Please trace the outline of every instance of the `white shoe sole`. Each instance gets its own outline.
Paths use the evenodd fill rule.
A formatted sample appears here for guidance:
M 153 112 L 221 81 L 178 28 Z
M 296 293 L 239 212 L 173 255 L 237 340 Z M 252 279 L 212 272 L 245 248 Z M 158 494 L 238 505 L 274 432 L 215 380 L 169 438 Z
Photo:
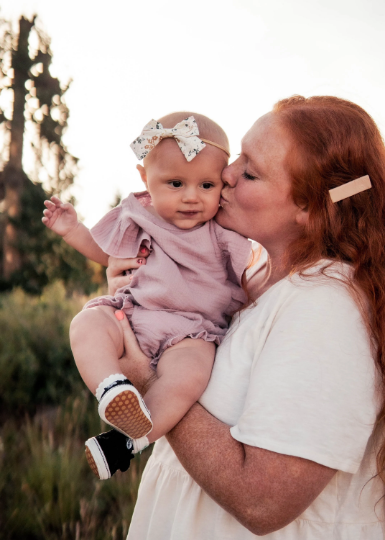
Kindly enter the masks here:
M 85 452 L 88 463 L 91 469 L 96 476 L 101 480 L 105 480 L 110 478 L 111 476 L 109 468 L 103 452 L 100 446 L 95 437 L 94 437 L 87 440 L 85 444 L 86 448 Z
M 98 411 L 101 418 L 107 423 L 123 434 L 133 439 L 138 439 L 146 435 L 151 431 L 153 426 L 150 413 L 145 404 L 142 397 L 136 388 L 131 385 L 120 385 L 114 387 L 107 391 L 100 401 Z

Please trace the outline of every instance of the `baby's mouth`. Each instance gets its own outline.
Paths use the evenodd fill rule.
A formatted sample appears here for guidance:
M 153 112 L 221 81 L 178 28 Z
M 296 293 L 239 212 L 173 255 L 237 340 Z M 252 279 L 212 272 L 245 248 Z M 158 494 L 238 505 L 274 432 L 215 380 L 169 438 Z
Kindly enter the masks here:
M 178 212 L 182 214 L 182 215 L 189 216 L 194 216 L 198 214 L 200 212 L 196 211 L 180 211 Z

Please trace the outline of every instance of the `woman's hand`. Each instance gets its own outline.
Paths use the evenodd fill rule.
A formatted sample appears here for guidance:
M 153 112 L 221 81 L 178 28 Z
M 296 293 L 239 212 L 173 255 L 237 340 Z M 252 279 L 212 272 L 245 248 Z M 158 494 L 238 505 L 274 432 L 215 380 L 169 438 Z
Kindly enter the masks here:
M 127 318 L 123 311 L 117 310 L 114 315 L 119 322 L 123 333 L 124 351 L 123 356 L 118 360 L 123 374 L 129 379 L 142 395 L 145 395 L 152 384 L 157 378 L 156 373 L 150 366 L 150 359 L 143 353 L 131 328 Z
M 115 294 L 116 290 L 129 284 L 132 278 L 126 272 L 130 270 L 138 268 L 146 263 L 146 259 L 150 253 L 147 247 L 141 246 L 138 254 L 136 258 L 131 258 L 123 259 L 110 256 L 108 260 L 108 267 L 106 272 L 108 283 L 108 293 L 113 296 Z

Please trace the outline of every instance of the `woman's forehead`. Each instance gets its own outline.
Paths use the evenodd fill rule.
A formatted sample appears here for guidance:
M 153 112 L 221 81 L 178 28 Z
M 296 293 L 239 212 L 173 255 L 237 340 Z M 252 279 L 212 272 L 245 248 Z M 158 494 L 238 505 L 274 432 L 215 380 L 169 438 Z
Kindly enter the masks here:
M 277 118 L 273 113 L 268 113 L 257 120 L 251 128 L 245 135 L 242 140 L 242 152 L 248 156 L 251 160 L 261 162 L 272 159 L 279 160 L 284 160 L 291 146 L 291 140 Z

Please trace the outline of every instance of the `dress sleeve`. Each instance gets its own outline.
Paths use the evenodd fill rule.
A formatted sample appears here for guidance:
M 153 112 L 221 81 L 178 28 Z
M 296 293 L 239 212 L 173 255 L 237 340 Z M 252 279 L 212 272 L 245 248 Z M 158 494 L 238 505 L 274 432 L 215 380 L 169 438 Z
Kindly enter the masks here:
M 252 365 L 245 406 L 237 424 L 231 428 L 232 437 L 243 443 L 283 454 L 296 456 L 314 461 L 331 468 L 353 473 L 358 470 L 375 423 L 379 402 L 376 390 L 376 371 L 367 332 L 358 308 L 344 286 L 303 287 L 293 291 L 275 313 L 271 328 Z
M 128 199 L 124 199 L 121 204 L 114 208 L 103 217 L 90 231 L 92 236 L 95 241 L 107 255 L 119 258 L 131 258 L 136 257 L 141 244 L 145 245 L 148 249 L 151 249 L 151 237 L 137 225 L 130 215 L 129 203 Z

